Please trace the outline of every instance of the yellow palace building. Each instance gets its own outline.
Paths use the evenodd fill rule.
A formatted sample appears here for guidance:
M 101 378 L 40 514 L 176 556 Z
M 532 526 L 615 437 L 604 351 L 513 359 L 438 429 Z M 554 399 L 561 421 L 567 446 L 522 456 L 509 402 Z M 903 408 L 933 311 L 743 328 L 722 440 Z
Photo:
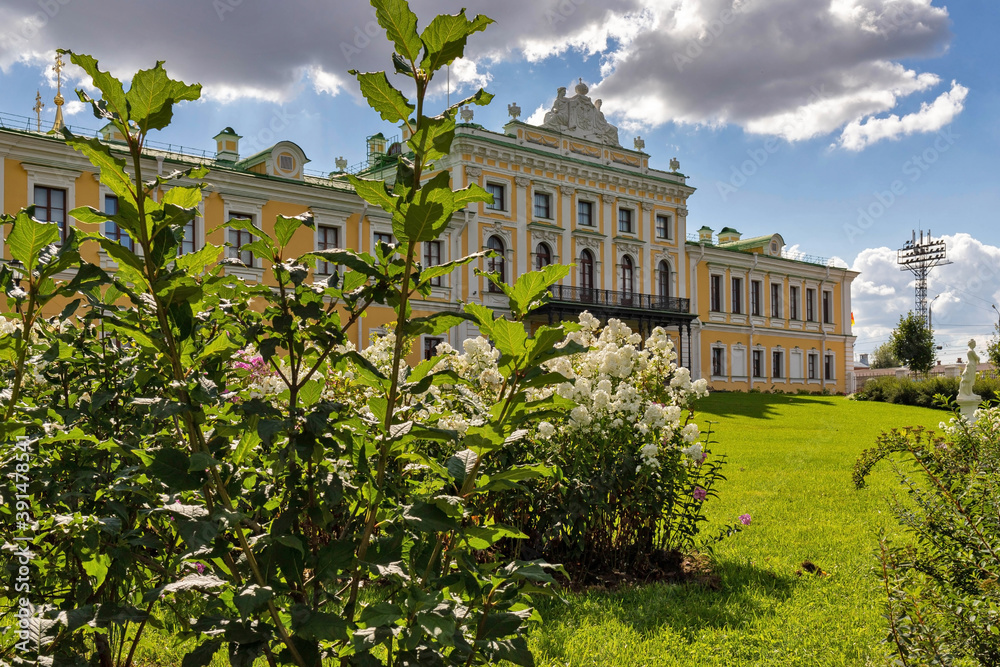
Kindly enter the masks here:
M 414 305 L 414 316 L 461 308 L 463 302 L 478 302 L 502 312 L 507 300 L 474 270 L 496 270 L 506 281 L 550 263 L 573 263 L 576 269 L 553 289 L 552 300 L 534 315 L 535 324 L 575 316 L 586 310 L 603 319 L 620 318 L 645 335 L 655 326 L 667 327 L 676 343 L 681 363 L 716 389 L 845 392 L 851 388 L 853 361 L 850 284 L 858 274 L 810 257 L 789 257 L 780 234 L 745 239 L 729 226 L 716 235 L 706 227 L 689 236 L 687 199 L 696 191 L 673 159 L 668 171 L 652 168 L 641 138 L 627 149 L 581 82 L 571 96 L 562 87 L 540 126 L 517 120 L 521 109 L 509 104 L 511 119 L 499 133 L 475 124 L 471 111 L 463 110 L 451 154 L 436 166 L 450 170 L 453 188 L 477 183 L 493 194 L 494 204 L 475 204 L 456 214 L 441 239 L 424 244 L 420 254 L 425 265 L 443 263 L 486 248 L 498 255 L 441 278 L 428 299 Z M 289 250 L 294 254 L 339 246 L 372 253 L 378 241 L 393 242 L 389 216 L 359 199 L 346 179 L 347 163 L 338 159 L 338 171 L 326 174 L 311 173 L 303 148 L 284 140 L 252 155 L 241 156 L 238 133 L 228 126 L 215 136 L 216 151 L 204 152 L 149 142 L 145 172 L 166 173 L 198 163 L 211 167 L 202 214 L 187 230 L 182 250 L 189 253 L 207 242 L 227 245 L 228 256 L 242 265 L 227 264 L 225 271 L 252 282 L 270 280 L 266 261 L 241 248 L 252 240 L 245 231 L 219 228 L 228 218 L 243 217 L 270 233 L 276 215 L 314 214 L 316 230 L 300 229 Z M 37 131 L 36 120 L 0 114 L 0 203 L 7 214 L 34 203 L 37 218 L 130 241 L 120 230 L 79 223 L 67 214 L 78 205 L 113 210 L 116 198 L 98 181 L 95 168 L 55 136 Z M 367 139 L 368 160 L 351 171 L 363 177 L 391 179 L 406 141 L 375 135 Z M 388 308 L 372 307 L 349 334 L 361 349 L 393 319 Z M 84 245 L 84 259 L 113 271 L 115 263 L 94 244 Z M 448 342 L 456 347 L 478 332 L 468 322 L 451 331 Z M 422 337 L 412 352 L 413 359 L 431 354 L 442 338 Z M 121 141 L 108 126 L 96 135 L 113 146 Z M 322 280 L 334 268 L 320 264 L 313 279 Z

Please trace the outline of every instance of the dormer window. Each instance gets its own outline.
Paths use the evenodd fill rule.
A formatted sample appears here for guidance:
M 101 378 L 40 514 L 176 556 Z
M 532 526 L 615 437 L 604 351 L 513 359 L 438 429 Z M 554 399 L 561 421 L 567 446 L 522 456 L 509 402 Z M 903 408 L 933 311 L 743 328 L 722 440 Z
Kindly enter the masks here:
M 278 158 L 279 164 L 279 168 L 284 171 L 292 171 L 294 168 L 294 159 L 291 155 L 285 154 L 281 154 Z

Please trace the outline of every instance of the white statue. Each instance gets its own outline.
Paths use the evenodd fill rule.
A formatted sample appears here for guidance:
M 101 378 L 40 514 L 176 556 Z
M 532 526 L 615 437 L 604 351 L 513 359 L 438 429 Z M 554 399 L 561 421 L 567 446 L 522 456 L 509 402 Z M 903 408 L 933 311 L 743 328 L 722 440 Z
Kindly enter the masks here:
M 962 373 L 958 396 L 958 401 L 967 400 L 972 400 L 979 401 L 981 397 L 973 393 L 973 387 L 976 377 L 979 361 L 979 357 L 974 348 L 976 344 L 975 340 L 970 340 L 967 355 L 968 361 Z

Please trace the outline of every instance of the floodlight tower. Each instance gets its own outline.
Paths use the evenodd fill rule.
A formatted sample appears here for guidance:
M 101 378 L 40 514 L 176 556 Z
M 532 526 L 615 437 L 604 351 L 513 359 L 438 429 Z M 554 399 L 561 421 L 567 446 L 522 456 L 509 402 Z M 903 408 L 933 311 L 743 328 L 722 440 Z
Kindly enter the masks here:
M 903 248 L 898 250 L 898 263 L 903 271 L 909 271 L 915 275 L 915 313 L 927 324 L 927 279 L 931 270 L 936 267 L 951 264 L 947 257 L 947 246 L 943 240 L 934 241 L 929 229 L 926 236 L 922 229 L 918 239 L 917 232 L 913 231 L 912 238 L 904 244 Z

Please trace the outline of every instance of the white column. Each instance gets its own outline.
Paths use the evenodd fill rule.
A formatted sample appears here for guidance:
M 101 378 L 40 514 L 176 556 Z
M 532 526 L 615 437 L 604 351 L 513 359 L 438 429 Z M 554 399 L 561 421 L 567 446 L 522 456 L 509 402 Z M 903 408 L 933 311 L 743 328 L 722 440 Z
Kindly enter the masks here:
M 691 298 L 693 307 L 693 295 L 688 293 L 687 273 L 688 257 L 686 243 L 686 218 L 687 210 L 679 208 L 677 211 L 676 228 L 676 241 L 678 249 L 677 260 L 677 273 L 678 277 L 677 292 L 677 296 L 683 298 Z M 693 291 L 696 280 L 696 276 L 692 275 L 692 279 L 691 286 Z
M 652 242 L 654 235 L 652 221 L 653 217 L 652 204 L 643 201 L 638 211 L 642 221 L 642 238 L 645 243 L 641 251 L 640 261 L 642 265 L 639 293 L 655 294 L 655 282 L 653 278 L 655 268 L 652 253 Z
M 514 255 L 514 263 L 516 263 L 516 271 L 509 282 L 513 283 L 516 278 L 528 271 L 528 261 L 530 252 L 527 246 L 527 222 L 529 218 L 528 195 L 527 188 L 530 184 L 530 178 L 520 176 L 515 178 L 518 203 L 515 222 L 517 231 L 516 248 Z
M 575 263 L 572 247 L 571 231 L 575 226 L 575 204 L 574 200 L 575 190 L 573 187 L 565 186 L 561 188 L 563 208 L 563 213 L 560 223 L 562 230 L 561 249 L 560 263 L 565 264 Z M 560 283 L 564 285 L 571 285 L 573 280 L 573 270 Z
M 617 258 L 614 250 L 612 238 L 617 232 L 617 221 L 614 215 L 614 207 L 615 195 L 605 192 L 601 197 L 603 208 L 604 227 L 603 231 L 605 235 L 604 248 L 604 260 L 601 281 L 604 290 L 617 290 L 616 283 Z
M 485 204 L 477 203 L 477 213 L 472 215 L 466 230 L 468 242 L 467 246 L 469 254 L 480 251 L 483 245 L 479 229 L 479 212 Z M 481 281 L 475 274 L 475 268 L 486 268 L 478 265 L 482 262 L 472 262 L 465 267 L 466 277 L 469 292 L 468 297 L 470 302 L 481 301 L 482 297 L 480 293 L 482 285 Z M 481 179 L 482 169 L 476 166 L 467 165 L 463 167 L 465 174 L 465 186 L 474 183 L 481 185 Z

